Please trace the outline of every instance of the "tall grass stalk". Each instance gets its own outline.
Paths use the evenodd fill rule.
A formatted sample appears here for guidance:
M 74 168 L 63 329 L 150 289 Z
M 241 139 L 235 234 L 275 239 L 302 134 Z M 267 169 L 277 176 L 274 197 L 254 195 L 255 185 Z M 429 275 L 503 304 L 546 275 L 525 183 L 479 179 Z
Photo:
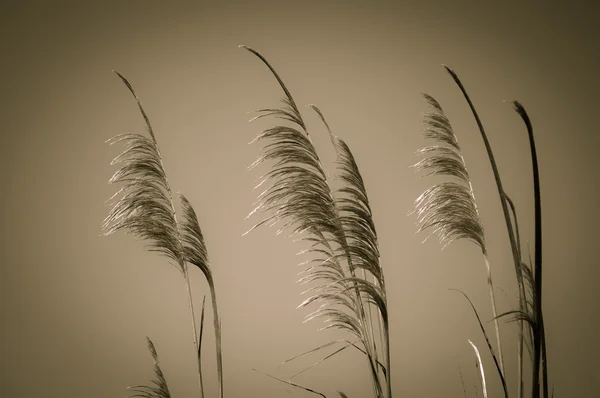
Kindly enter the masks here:
M 457 137 L 439 102 L 429 95 L 423 95 L 434 112 L 425 114 L 424 121 L 426 128 L 423 134 L 425 138 L 434 139 L 438 144 L 422 148 L 417 154 L 427 156 L 413 166 L 418 171 L 423 172 L 427 175 L 437 175 L 453 177 L 456 182 L 445 182 L 437 184 L 423 193 L 415 202 L 415 211 L 418 215 L 419 231 L 430 229 L 434 229 L 426 240 L 435 233 L 440 233 L 440 240 L 444 248 L 452 243 L 457 239 L 469 239 L 478 245 L 482 253 L 487 274 L 487 282 L 494 319 L 500 371 L 504 376 L 504 369 L 499 326 L 498 322 L 491 267 L 489 261 L 484 232 L 471 181 Z
M 514 108 L 521 118 L 526 126 L 530 145 L 534 191 L 535 243 L 535 261 L 534 314 L 534 349 L 533 380 L 532 393 L 533 397 L 539 397 L 540 393 L 540 367 L 543 373 L 542 390 L 545 398 L 547 398 L 549 393 L 548 389 L 547 366 L 545 334 L 542 307 L 542 227 L 541 204 L 541 194 L 537 153 L 533 131 L 533 127 L 529 117 L 523 105 L 517 101 L 513 101 Z
M 525 123 L 529 137 L 532 156 L 534 183 L 536 256 L 534 272 L 531 260 L 529 265 L 522 260 L 516 210 L 512 201 L 504 190 L 497 165 L 485 130 L 477 112 L 465 88 L 455 72 L 444 65 L 447 71 L 460 89 L 472 112 L 485 145 L 501 202 L 513 258 L 519 297 L 519 306 L 517 310 L 513 310 L 497 315 L 490 269 L 486 253 L 483 231 L 470 180 L 458 142 L 448 120 L 438 103 L 429 95 L 424 96 L 436 112 L 426 115 L 425 120 L 428 127 L 425 131 L 425 137 L 435 139 L 441 144 L 424 148 L 419 153 L 428 155 L 414 166 L 418 169 L 433 174 L 450 176 L 457 179 L 460 183 L 448 182 L 440 183 L 425 191 L 416 201 L 416 210 L 421 230 L 429 228 L 440 234 L 440 241 L 446 246 L 457 239 L 465 238 L 473 241 L 482 248 L 488 273 L 488 284 L 492 305 L 498 350 L 499 363 L 497 369 L 507 396 L 498 319 L 511 314 L 519 324 L 517 387 L 517 394 L 519 398 L 523 397 L 523 349 L 525 342 L 525 326 L 528 326 L 533 343 L 532 398 L 540 398 L 540 367 L 543 372 L 543 392 L 547 395 L 547 366 L 545 362 L 545 338 L 541 305 L 541 249 L 541 211 L 538 166 L 531 124 L 526 112 L 520 103 L 514 101 L 513 105 Z M 488 347 L 496 362 L 492 347 Z M 528 291 L 530 292 L 533 302 L 528 299 Z
M 527 128 L 532 160 L 534 189 L 535 225 L 535 265 L 533 293 L 534 299 L 533 315 L 527 312 L 525 287 L 523 282 L 522 269 L 522 263 L 518 246 L 511 222 L 506 196 L 491 147 L 482 123 L 466 90 L 455 72 L 446 66 L 446 68 L 462 92 L 473 114 L 485 145 L 492 168 L 503 210 L 512 251 L 520 297 L 519 304 L 520 343 L 522 346 L 524 335 L 524 319 L 533 330 L 534 341 L 532 387 L 532 398 L 540 398 L 540 362 L 543 356 L 542 349 L 545 345 L 542 309 L 542 241 L 541 218 L 541 201 L 537 155 L 531 122 L 523 106 L 517 101 L 513 101 L 513 105 L 516 111 L 522 118 Z M 548 391 L 547 384 L 547 368 L 544 362 L 544 397 L 547 398 Z M 519 359 L 520 374 L 522 374 L 522 359 Z
M 188 264 L 193 264 L 203 272 L 209 285 L 212 299 L 215 329 L 219 398 L 223 396 L 223 384 L 221 350 L 221 331 L 217 307 L 215 289 L 203 236 L 194 209 L 183 194 L 179 194 L 183 212 L 182 220 L 178 220 L 174 204 L 171 188 L 167 178 L 157 141 L 148 117 L 132 86 L 124 76 L 116 72 L 135 99 L 145 123 L 150 139 L 144 135 L 131 133 L 118 135 L 109 140 L 110 144 L 125 142 L 126 149 L 112 161 L 111 165 L 121 163 L 122 167 L 115 172 L 109 183 L 123 183 L 124 185 L 111 199 L 121 196 L 112 203 L 113 207 L 104 221 L 103 226 L 104 234 L 108 235 L 122 230 L 150 242 L 150 250 L 162 253 L 175 262 L 185 281 L 192 326 L 194 350 L 197 360 L 198 383 L 201 395 L 203 395 L 203 384 L 201 370 L 200 336 L 197 331 Z
M 301 304 L 299 308 L 315 303 L 322 303 L 306 320 L 325 317 L 327 325 L 322 329 L 335 328 L 347 331 L 358 338 L 364 348 L 368 361 L 375 397 L 392 397 L 391 384 L 387 303 L 382 269 L 379 263 L 379 252 L 376 233 L 365 187 L 353 155 L 346 143 L 333 134 L 321 111 L 315 105 L 311 106 L 327 129 L 338 156 L 339 175 L 344 187 L 333 192 L 303 118 L 291 94 L 275 70 L 261 54 L 250 48 L 241 46 L 257 56 L 269 69 L 278 82 L 285 95 L 282 108 L 267 108 L 259 110 L 256 119 L 268 116 L 273 116 L 292 125 L 277 125 L 262 131 L 253 142 L 267 139 L 272 142 L 263 147 L 263 154 L 250 168 L 269 160 L 275 161 L 273 168 L 265 174 L 259 186 L 267 182 L 272 183 L 258 198 L 259 204 L 248 216 L 254 215 L 259 210 L 269 215 L 248 231 L 263 225 L 272 226 L 280 222 L 285 223 L 278 233 L 288 228 L 292 229 L 291 235 L 301 235 L 300 239 L 312 243 L 307 252 L 317 255 L 316 259 L 307 262 L 306 276 L 300 279 L 301 283 L 319 283 L 305 292 L 313 294 Z M 383 326 L 383 342 L 379 345 L 385 348 L 385 375 L 380 375 L 371 304 L 375 306 L 377 316 Z

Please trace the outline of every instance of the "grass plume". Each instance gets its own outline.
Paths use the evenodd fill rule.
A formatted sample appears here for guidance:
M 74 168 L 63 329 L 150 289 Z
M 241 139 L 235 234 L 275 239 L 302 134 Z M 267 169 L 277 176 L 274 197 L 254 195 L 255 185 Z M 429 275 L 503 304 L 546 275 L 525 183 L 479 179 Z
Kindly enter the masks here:
M 219 397 L 222 398 L 222 370 L 220 328 L 214 285 L 203 236 L 194 209 L 183 194 L 179 195 L 183 211 L 182 221 L 178 220 L 175 208 L 172 191 L 168 181 L 156 138 L 148 117 L 132 86 L 124 76 L 115 71 L 135 99 L 146 125 L 146 130 L 150 137 L 136 133 L 120 134 L 107 141 L 111 144 L 125 143 L 125 150 L 112 161 L 110 165 L 121 164 L 120 168 L 113 175 L 109 183 L 120 183 L 124 186 L 110 199 L 115 199 L 111 209 L 103 224 L 104 235 L 109 235 L 123 230 L 150 243 L 149 250 L 161 253 L 171 260 L 184 277 L 187 291 L 193 332 L 194 351 L 197 356 L 197 369 L 200 392 L 203 396 L 203 386 L 201 370 L 200 339 L 197 329 L 189 273 L 188 264 L 193 264 L 203 272 L 210 287 L 214 313 L 219 391 Z
M 128 387 L 128 390 L 135 392 L 127 397 L 131 398 L 172 398 L 165 378 L 159 364 L 157 352 L 153 343 L 149 337 L 146 337 L 148 347 L 154 362 L 153 366 L 154 374 L 154 378 L 152 381 L 152 386 L 143 385 Z
M 500 372 L 504 376 L 504 369 L 500 334 L 491 268 L 489 261 L 483 228 L 470 177 L 455 133 L 439 102 L 429 95 L 424 94 L 425 100 L 433 110 L 424 116 L 425 129 L 423 133 L 424 137 L 435 140 L 437 144 L 424 147 L 416 153 L 425 157 L 414 165 L 415 170 L 421 172 L 426 176 L 433 175 L 452 177 L 454 181 L 447 181 L 436 184 L 419 196 L 415 202 L 415 206 L 419 227 L 418 231 L 433 230 L 426 240 L 435 233 L 439 234 L 440 242 L 444 248 L 458 239 L 466 239 L 475 243 L 481 249 L 487 274 L 487 282 L 494 319 Z
M 242 46 L 255 55 L 269 68 L 284 92 L 283 107 L 260 109 L 255 119 L 271 116 L 287 124 L 279 124 L 265 130 L 257 136 L 253 142 L 267 140 L 271 142 L 263 147 L 263 154 L 250 168 L 267 161 L 275 161 L 274 167 L 263 176 L 260 185 L 271 183 L 258 197 L 258 205 L 249 216 L 260 211 L 267 214 L 265 218 L 254 225 L 253 229 L 263 225 L 273 226 L 279 223 L 284 224 L 277 233 L 290 228 L 290 236 L 301 235 L 300 239 L 310 243 L 310 248 L 304 251 L 313 254 L 316 258 L 306 263 L 305 276 L 299 281 L 304 284 L 316 282 L 316 286 L 307 291 L 310 295 L 298 308 L 313 304 L 321 304 L 317 309 L 308 315 L 306 321 L 317 318 L 325 318 L 326 326 L 320 330 L 332 328 L 344 330 L 358 339 L 362 344 L 366 352 L 376 397 L 391 396 L 388 319 L 385 288 L 373 222 L 365 188 L 352 153 L 343 140 L 334 137 L 322 113 L 316 106 L 311 106 L 328 130 L 337 153 L 340 166 L 340 179 L 345 183 L 345 187 L 336 192 L 332 190 L 303 118 L 291 94 L 276 71 L 262 55 L 250 48 Z M 375 308 L 376 314 L 383 326 L 383 344 L 386 348 L 386 377 L 382 376 L 378 370 L 377 349 L 370 306 Z

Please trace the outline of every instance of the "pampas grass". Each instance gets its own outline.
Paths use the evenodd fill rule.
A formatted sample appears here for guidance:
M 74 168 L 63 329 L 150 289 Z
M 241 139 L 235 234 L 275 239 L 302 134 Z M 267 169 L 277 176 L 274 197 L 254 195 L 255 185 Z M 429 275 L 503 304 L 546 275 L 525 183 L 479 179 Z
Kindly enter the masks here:
M 263 154 L 250 168 L 271 160 L 276 162 L 259 185 L 270 184 L 258 197 L 258 204 L 249 217 L 260 211 L 268 214 L 251 229 L 264 225 L 273 226 L 283 223 L 279 231 L 291 230 L 291 235 L 311 244 L 306 251 L 316 257 L 306 263 L 305 276 L 299 282 L 318 284 L 305 292 L 311 294 L 298 307 L 320 304 L 305 320 L 324 318 L 325 325 L 321 330 L 333 328 L 347 332 L 349 338 L 356 338 L 364 350 L 373 385 L 374 394 L 377 398 L 392 397 L 391 383 L 388 316 L 384 275 L 380 264 L 377 238 L 365 185 L 351 150 L 343 140 L 333 134 L 322 112 L 314 105 L 310 106 L 317 114 L 327 129 L 338 156 L 339 178 L 344 184 L 343 188 L 333 191 L 299 109 L 291 94 L 276 71 L 262 55 L 249 47 L 241 46 L 259 58 L 269 69 L 284 92 L 283 107 L 260 109 L 255 119 L 269 116 L 274 117 L 281 123 L 262 131 L 253 142 L 268 141 L 263 148 Z M 384 367 L 379 366 L 379 357 L 383 358 Z
M 203 272 L 209 286 L 212 300 L 216 345 L 219 397 L 223 398 L 223 385 L 221 343 L 221 331 L 214 282 L 202 233 L 193 207 L 183 194 L 178 195 L 184 212 L 180 220 L 176 214 L 173 196 L 164 167 L 156 138 L 148 117 L 132 86 L 124 76 L 116 72 L 135 99 L 145 122 L 148 136 L 131 133 L 118 135 L 109 140 L 109 144 L 125 143 L 125 150 L 110 163 L 122 165 L 108 182 L 124 184 L 122 188 L 113 196 L 112 208 L 103 225 L 104 234 L 108 235 L 121 231 L 131 234 L 148 242 L 149 250 L 158 252 L 164 255 L 171 261 L 184 277 L 191 317 L 194 348 L 197 355 L 197 368 L 200 396 L 203 397 L 203 383 L 201 365 L 201 336 L 203 325 L 204 301 L 201 318 L 200 335 L 197 330 L 189 272 L 189 264 L 196 266 Z M 146 397 L 160 398 L 169 393 L 161 372 L 159 383 L 165 386 L 156 390 L 149 387 L 145 390 Z M 156 352 L 152 343 L 148 340 L 149 348 L 156 362 Z
M 283 364 L 341 343 L 340 348 L 297 373 L 292 378 L 350 347 L 364 354 L 365 370 L 369 373 L 375 398 L 392 398 L 389 313 L 384 272 L 380 259 L 379 243 L 365 182 L 360 172 L 357 159 L 347 143 L 335 134 L 321 109 L 311 103 L 302 109 L 316 114 L 328 134 L 336 155 L 337 170 L 334 177 L 341 186 L 335 189 L 324 168 L 298 105 L 280 76 L 263 55 L 250 47 L 240 46 L 258 58 L 269 70 L 284 93 L 280 107 L 261 108 L 253 120 L 267 118 L 273 123 L 258 135 L 251 143 L 262 143 L 261 156 L 249 168 L 265 164 L 269 167 L 256 188 L 263 189 L 248 217 L 261 217 L 247 233 L 257 228 L 278 226 L 277 234 L 285 232 L 308 246 L 302 253 L 311 256 L 305 261 L 299 282 L 308 286 L 305 298 L 297 308 L 312 308 L 305 321 L 323 320 L 324 324 L 319 330 L 336 329 L 347 334 L 344 338 L 330 341 L 314 349 L 286 360 Z M 474 303 L 460 290 L 472 308 L 502 384 L 505 398 L 509 396 L 499 320 L 503 318 L 517 322 L 519 329 L 517 398 L 524 397 L 523 350 L 527 346 L 532 365 L 531 398 L 548 397 L 546 349 L 542 310 L 541 202 L 537 158 L 532 124 L 523 106 L 514 100 L 512 105 L 525 124 L 530 143 L 534 186 L 535 221 L 535 260 L 524 261 L 515 205 L 505 191 L 484 127 L 466 90 L 455 71 L 445 68 L 459 88 L 471 110 L 486 148 L 501 202 L 512 252 L 519 295 L 519 307 L 498 315 L 484 229 L 475 197 L 475 191 L 455 132 L 440 103 L 431 95 L 423 94 L 431 111 L 424 115 L 424 137 L 435 142 L 416 152 L 423 158 L 412 167 L 424 176 L 435 175 L 448 179 L 430 187 L 416 199 L 413 214 L 417 216 L 418 230 L 430 232 L 425 240 L 437 233 L 443 248 L 461 239 L 473 242 L 481 251 L 485 268 L 494 324 L 495 349 Z M 221 332 L 215 287 L 206 247 L 195 210 L 183 194 L 179 195 L 182 211 L 178 217 L 155 135 L 141 102 L 127 79 L 117 73 L 135 99 L 146 125 L 148 135 L 128 133 L 115 136 L 108 142 L 125 144 L 125 150 L 111 162 L 120 166 L 109 182 L 123 184 L 113 198 L 112 207 L 103 225 L 105 235 L 123 231 L 149 242 L 149 249 L 165 256 L 184 277 L 190 311 L 200 396 L 204 397 L 202 371 L 202 337 L 204 326 L 204 299 L 198 332 L 188 266 L 196 266 L 203 274 L 209 286 L 213 312 L 216 353 L 218 396 L 223 398 L 223 368 L 221 352 Z M 167 382 L 160 368 L 156 348 L 148 337 L 148 347 L 154 362 L 154 379 L 151 386 L 131 386 L 133 397 L 171 398 Z M 488 396 L 485 366 L 479 348 L 469 339 L 476 358 L 483 396 Z M 282 382 L 315 395 L 326 396 L 309 387 L 268 375 Z M 343 391 L 337 391 L 341 398 L 348 397 Z
M 494 155 L 482 122 L 462 82 L 453 70 L 443 65 L 461 91 L 473 115 L 486 148 L 501 202 L 512 252 L 519 295 L 519 308 L 497 315 L 491 271 L 486 252 L 484 235 L 475 200 L 474 192 L 456 136 L 439 103 L 429 95 L 425 95 L 426 100 L 433 109 L 433 113 L 426 114 L 424 137 L 437 140 L 438 144 L 421 149 L 418 153 L 428 156 L 413 166 L 420 172 L 451 177 L 456 182 L 442 182 L 425 191 L 415 202 L 416 210 L 420 226 L 419 230 L 432 229 L 431 234 L 438 233 L 445 247 L 457 239 L 469 239 L 480 247 L 485 261 L 498 350 L 498 360 L 488 339 L 476 309 L 470 301 L 487 342 L 504 389 L 504 395 L 508 396 L 503 363 L 502 350 L 498 319 L 510 315 L 519 323 L 517 397 L 523 398 L 523 346 L 526 342 L 525 326 L 533 346 L 533 352 L 529 352 L 533 367 L 531 397 L 539 398 L 542 390 L 544 398 L 548 397 L 547 370 L 542 309 L 542 294 L 541 287 L 542 277 L 541 203 L 538 166 L 532 124 L 523 106 L 517 101 L 512 102 L 514 108 L 524 122 L 527 130 L 531 151 L 534 188 L 535 222 L 535 270 L 530 260 L 529 265 L 522 259 L 520 238 L 516 210 L 514 204 L 504 189 Z M 540 367 L 543 373 L 543 389 L 540 389 Z

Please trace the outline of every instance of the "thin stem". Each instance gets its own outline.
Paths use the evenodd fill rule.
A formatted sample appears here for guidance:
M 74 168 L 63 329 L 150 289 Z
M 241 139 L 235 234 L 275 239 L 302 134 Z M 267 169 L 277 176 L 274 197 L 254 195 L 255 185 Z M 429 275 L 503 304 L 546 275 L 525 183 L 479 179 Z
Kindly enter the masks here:
M 347 348 L 352 347 L 356 349 L 363 354 L 367 356 L 366 351 L 354 344 L 361 339 L 357 339 L 355 342 L 351 342 L 345 339 L 340 339 L 329 342 L 309 351 L 284 361 L 280 364 L 278 368 L 285 364 L 315 352 L 322 349 L 326 348 L 336 343 L 343 342 L 347 343 L 342 348 L 338 349 L 333 353 L 329 354 L 317 361 L 300 371 L 290 377 L 290 380 L 307 371 L 313 367 L 321 363 L 325 360 L 332 357 Z M 376 363 L 385 376 L 386 372 L 384 365 L 380 362 Z
M 193 299 L 189 275 L 189 270 L 186 263 L 183 263 L 184 275 L 186 285 L 186 289 L 188 294 L 188 300 L 191 317 L 193 331 L 194 337 L 194 342 L 195 352 L 199 352 L 199 343 L 197 337 L 197 330 L 196 325 L 195 314 L 193 304 Z M 201 371 L 201 359 L 198 354 L 197 361 L 198 379 L 201 396 L 203 398 L 204 396 L 203 387 L 203 383 Z
M 504 393 L 505 398 L 508 398 L 508 391 L 505 378 L 500 370 L 499 363 L 492 347 L 480 317 L 475 307 L 469 297 L 462 291 L 458 289 L 448 289 L 450 290 L 459 292 L 466 298 L 470 305 L 476 317 L 481 330 L 484 337 L 490 353 L 494 362 L 497 371 L 500 377 Z
M 518 354 L 518 367 L 517 371 L 518 375 L 517 394 L 517 398 L 523 398 L 523 362 L 524 334 L 524 330 L 525 324 L 523 320 L 519 318 L 518 322 L 519 326 Z M 517 216 L 515 206 L 513 202 L 508 195 L 505 194 L 505 199 L 508 203 L 513 216 L 519 262 L 522 263 L 521 243 Z M 525 312 L 527 311 L 527 307 L 526 300 L 519 300 L 519 307 L 520 311 Z M 522 280 L 522 271 L 520 279 Z M 530 332 L 531 334 L 531 328 L 529 328 Z
M 366 310 L 367 308 L 366 318 L 368 325 L 367 330 L 367 339 L 372 339 L 373 349 L 374 358 L 375 362 L 379 362 L 378 357 L 377 347 L 375 339 L 375 334 L 373 322 L 373 316 L 370 303 L 366 303 Z M 363 267 L 362 272 L 363 279 L 368 281 L 368 278 L 366 270 Z M 376 313 L 379 314 L 379 311 Z
M 455 72 L 446 66 L 444 66 L 460 89 L 468 104 L 476 121 L 487 151 L 489 160 L 492 168 L 498 191 L 503 211 L 508 233 L 517 277 L 517 281 L 520 287 L 519 292 L 521 301 L 525 297 L 524 292 L 524 287 L 522 283 L 520 271 L 520 261 L 518 251 L 507 205 L 504 199 L 505 195 L 500 176 L 490 144 L 479 116 L 465 88 Z M 500 345 L 499 346 L 499 352 L 501 352 Z
M 217 366 L 218 376 L 218 397 L 223 398 L 223 383 L 222 360 L 221 332 L 221 324 L 220 322 L 217 304 L 216 293 L 213 279 L 212 274 L 208 274 L 206 278 L 209 286 L 212 300 L 213 314 L 214 330 L 215 334 Z
M 548 386 L 547 363 L 546 350 L 545 331 L 543 325 L 541 329 L 542 335 L 542 362 L 543 382 L 544 390 L 543 390 L 545 398 L 548 398 Z
M 535 398 L 539 398 L 540 394 L 540 363 L 542 355 L 542 346 L 545 345 L 545 338 L 542 307 L 542 228 L 541 205 L 541 195 L 537 155 L 532 125 L 527 113 L 522 105 L 518 102 L 514 100 L 513 105 L 523 120 L 527 129 L 530 146 L 533 176 L 534 194 L 535 226 L 535 255 L 534 282 L 535 286 L 534 290 L 535 314 L 534 347 L 533 377 L 532 396 Z M 544 360 L 544 398 L 548 397 L 547 374 L 546 365 Z
M 386 374 L 388 398 L 392 398 L 391 379 L 391 365 L 390 348 L 389 327 L 388 322 L 384 322 L 384 327 L 386 351 Z
M 461 382 L 463 389 L 464 397 L 467 398 L 467 394 L 466 389 L 464 382 L 463 375 L 462 377 L 462 372 L 460 370 L 460 366 L 459 369 L 459 373 L 461 381 Z
M 484 253 L 484 257 L 487 273 L 487 280 L 491 302 L 494 320 L 496 338 L 498 346 L 498 353 L 500 369 L 501 373 L 505 375 L 503 364 L 503 357 L 502 353 L 500 336 L 498 319 L 497 318 L 497 314 L 495 298 L 493 286 L 491 269 L 488 258 L 487 253 Z
M 504 367 L 503 354 L 502 350 L 498 319 L 497 318 L 497 309 L 495 299 L 491 269 L 485 245 L 481 248 L 484 259 L 487 273 L 487 281 L 493 314 L 496 337 L 498 348 L 500 371 L 504 377 L 505 374 Z M 478 218 L 481 219 L 481 218 L 474 191 L 471 179 L 468 179 L 469 193 L 473 202 L 474 208 Z M 462 163 L 466 170 L 466 163 L 462 152 L 458 152 Z M 458 144 L 458 138 L 454 134 L 454 138 Z
M 474 351 L 476 355 L 477 361 L 478 366 L 480 371 L 480 378 L 482 387 L 483 397 L 487 398 L 487 390 L 486 383 L 485 374 L 484 370 L 479 351 L 474 343 L 470 340 L 468 340 Z
M 517 397 L 519 398 L 523 398 L 523 341 L 522 337 L 523 335 L 521 332 L 520 338 L 518 342 L 517 352 L 518 358 L 518 369 L 517 374 L 518 372 Z M 520 320 L 520 324 L 524 323 Z
M 204 316 L 205 304 L 205 300 L 206 296 L 203 297 L 201 316 L 200 323 L 200 327 L 198 341 L 198 362 L 200 370 L 199 372 L 200 382 L 201 394 L 201 398 L 205 397 L 204 396 L 203 383 L 201 368 L 202 364 L 201 363 L 202 338 L 203 336 Z
M 266 373 L 256 370 L 258 369 L 252 369 L 255 371 L 262 373 L 267 376 L 279 381 L 283 383 L 285 383 L 294 387 L 300 388 L 306 391 L 323 397 L 323 398 L 327 398 L 326 397 L 325 395 L 321 393 L 304 386 L 294 383 L 290 381 L 286 381 Z

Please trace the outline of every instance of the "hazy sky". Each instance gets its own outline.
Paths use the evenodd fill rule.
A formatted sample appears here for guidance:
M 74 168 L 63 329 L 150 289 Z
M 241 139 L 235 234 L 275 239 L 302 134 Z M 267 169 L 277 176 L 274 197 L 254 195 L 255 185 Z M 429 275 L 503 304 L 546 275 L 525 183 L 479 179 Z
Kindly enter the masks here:
M 174 397 L 198 397 L 188 305 L 183 278 L 165 258 L 145 250 L 143 243 L 123 234 L 100 238 L 100 226 L 109 209 L 104 202 L 118 189 L 106 183 L 116 169 L 108 164 L 122 150 L 103 141 L 122 132 L 143 132 L 144 125 L 131 94 L 111 70 L 116 69 L 131 80 L 153 123 L 172 188 L 185 193 L 196 209 L 204 233 L 215 278 L 222 319 L 225 398 L 297 396 L 310 396 L 252 370 L 288 377 L 319 358 L 319 354 L 278 370 L 278 363 L 342 335 L 319 331 L 322 321 L 302 322 L 307 311 L 295 310 L 304 288 L 295 283 L 302 246 L 266 228 L 241 236 L 256 220 L 244 220 L 259 193 L 252 189 L 264 169 L 249 171 L 245 168 L 259 156 L 260 146 L 246 144 L 269 123 L 248 124 L 252 110 L 277 106 L 282 92 L 264 64 L 237 45 L 249 45 L 267 57 L 283 78 L 299 105 L 317 103 L 334 131 L 351 146 L 366 182 L 378 231 L 390 309 L 393 388 L 396 397 L 463 397 L 459 368 L 470 397 L 474 397 L 478 378 L 469 338 L 485 353 L 485 344 L 467 302 L 449 288 L 461 288 L 471 296 L 484 319 L 491 319 L 483 260 L 475 245 L 462 241 L 442 251 L 436 239 L 420 244 L 426 235 L 415 235 L 415 218 L 407 215 L 415 198 L 435 180 L 418 178 L 408 167 L 417 160 L 413 153 L 427 143 L 421 137 L 421 113 L 428 110 L 420 94 L 425 92 L 439 99 L 459 135 L 484 224 L 501 313 L 516 306 L 513 266 L 503 216 L 484 147 L 466 103 L 441 64 L 452 66 L 462 79 L 486 126 L 506 188 L 517 206 L 522 237 L 534 243 L 531 167 L 527 137 L 520 119 L 503 100 L 518 99 L 526 106 L 535 128 L 541 176 L 544 225 L 544 302 L 550 378 L 556 397 L 588 397 L 597 391 L 599 345 L 597 244 L 598 108 L 599 10 L 573 1 L 557 6 L 517 2 L 363 2 L 178 2 L 133 0 L 86 2 L 2 2 L 0 9 L 0 107 L 3 250 L 0 396 L 8 398 L 34 397 L 113 398 L 126 396 L 126 386 L 149 383 L 153 364 L 143 337 L 152 337 Z M 346 351 L 294 380 L 332 397 L 341 389 L 351 397 L 372 396 L 367 363 L 359 352 Z M 204 361 L 206 397 L 216 396 L 211 311 L 207 312 Z M 333 174 L 333 149 L 316 116 L 302 108 L 326 167 Z M 503 325 L 508 382 L 514 394 L 516 374 L 516 324 Z M 487 351 L 483 358 L 491 396 L 500 396 L 500 384 Z M 208 291 L 199 270 L 191 271 L 196 309 Z

